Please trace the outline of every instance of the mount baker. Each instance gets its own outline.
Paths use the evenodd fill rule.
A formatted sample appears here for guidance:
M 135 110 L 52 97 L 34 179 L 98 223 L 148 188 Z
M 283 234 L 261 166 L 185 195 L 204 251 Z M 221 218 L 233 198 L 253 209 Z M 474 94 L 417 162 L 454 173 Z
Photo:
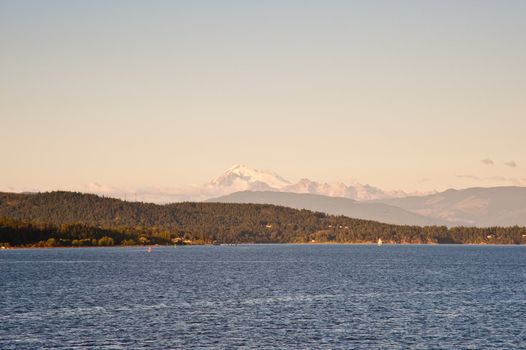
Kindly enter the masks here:
M 220 192 L 232 193 L 242 191 L 267 191 L 299 193 L 323 195 L 333 197 L 341 197 L 361 201 L 405 197 L 409 195 L 402 191 L 394 191 L 388 192 L 372 186 L 356 183 L 349 185 L 342 183 L 329 184 L 310 180 L 305 178 L 296 183 L 292 183 L 274 172 L 257 170 L 244 165 L 236 165 L 226 170 L 225 173 L 210 182 L 206 187 L 211 190 L 214 189 Z
M 82 189 L 83 191 L 98 194 L 127 199 L 159 203 L 186 201 L 202 201 L 242 191 L 261 191 L 286 192 L 323 195 L 333 197 L 341 197 L 361 201 L 405 197 L 409 194 L 402 191 L 387 192 L 373 186 L 356 183 L 349 185 L 342 183 L 329 184 L 306 179 L 302 179 L 295 184 L 273 172 L 254 169 L 245 165 L 237 164 L 228 169 L 224 173 L 204 185 L 195 185 L 176 187 L 155 187 L 135 189 L 118 188 L 92 183 Z

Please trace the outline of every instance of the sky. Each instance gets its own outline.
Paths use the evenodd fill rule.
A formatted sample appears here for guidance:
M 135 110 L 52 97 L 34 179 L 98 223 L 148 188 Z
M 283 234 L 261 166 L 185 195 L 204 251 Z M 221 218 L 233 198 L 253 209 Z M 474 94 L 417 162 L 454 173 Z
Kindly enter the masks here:
M 305 177 L 319 181 L 367 183 L 388 190 L 424 191 L 477 186 L 526 185 L 526 1 L 486 0 L 344 1 L 275 1 L 153 1 L 0 0 L 0 189 L 27 190 L 78 189 L 93 181 L 107 186 L 163 187 L 205 183 L 236 163 L 271 170 L 294 182 Z

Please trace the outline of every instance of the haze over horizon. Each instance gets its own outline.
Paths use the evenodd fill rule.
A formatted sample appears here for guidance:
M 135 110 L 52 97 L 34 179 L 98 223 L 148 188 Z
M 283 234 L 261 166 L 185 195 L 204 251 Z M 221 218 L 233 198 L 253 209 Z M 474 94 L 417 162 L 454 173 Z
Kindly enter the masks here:
M 526 98 L 526 45 L 522 35 L 526 32 L 526 1 L 367 1 L 276 1 L 258 2 L 244 1 L 142 2 L 126 1 L 52 2 L 0 0 L 0 117 L 1 121 L 0 156 L 5 164 L 0 175 L 0 190 L 81 190 L 91 183 L 120 188 L 165 188 L 205 184 L 236 162 L 277 173 L 294 183 L 304 178 L 331 183 L 335 182 L 370 184 L 385 190 L 426 191 L 483 186 L 526 185 L 526 137 Z

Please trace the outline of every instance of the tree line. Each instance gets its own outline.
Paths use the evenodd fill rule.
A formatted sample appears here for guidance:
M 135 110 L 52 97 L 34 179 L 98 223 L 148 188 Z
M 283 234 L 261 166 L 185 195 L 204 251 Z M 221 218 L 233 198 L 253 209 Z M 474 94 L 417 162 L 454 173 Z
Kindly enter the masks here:
M 415 243 L 526 244 L 526 227 L 493 227 L 489 228 L 430 226 L 425 227 L 388 224 L 272 205 L 217 203 L 195 203 L 191 202 L 160 205 L 150 203 L 132 202 L 73 192 L 48 192 L 34 194 L 0 193 L 0 244 L 14 246 L 99 246 L 103 245 L 172 244 L 187 241 L 196 244 L 217 242 L 224 243 L 306 243 L 310 242 L 355 243 L 375 242 L 379 238 L 388 243 Z

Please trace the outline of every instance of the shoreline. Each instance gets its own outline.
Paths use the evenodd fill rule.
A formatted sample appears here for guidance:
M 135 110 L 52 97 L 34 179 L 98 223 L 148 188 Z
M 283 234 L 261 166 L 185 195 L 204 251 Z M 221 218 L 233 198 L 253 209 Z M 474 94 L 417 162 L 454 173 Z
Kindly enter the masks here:
M 384 246 L 487 246 L 489 247 L 494 246 L 499 247 L 514 246 L 518 247 L 522 246 L 526 246 L 524 243 L 517 244 L 513 243 L 452 243 L 383 243 L 382 246 L 378 246 L 376 242 L 340 242 L 336 243 L 330 242 L 317 242 L 313 243 L 309 242 L 310 243 L 243 243 L 229 244 L 231 243 L 217 245 L 211 244 L 198 244 L 176 245 L 124 245 L 102 246 L 84 246 L 78 247 L 66 246 L 44 247 L 22 247 L 18 246 L 0 249 L 0 251 L 19 250 L 73 249 L 87 249 L 110 248 L 143 248 L 147 250 L 149 248 L 165 248 L 169 247 L 173 248 L 186 247 L 214 247 L 227 246 L 231 247 L 236 246 L 251 246 L 256 245 L 260 246 L 267 245 L 292 245 L 296 246 L 303 245 L 309 245 L 313 246 L 318 245 L 352 245 L 377 246 L 380 248 Z

